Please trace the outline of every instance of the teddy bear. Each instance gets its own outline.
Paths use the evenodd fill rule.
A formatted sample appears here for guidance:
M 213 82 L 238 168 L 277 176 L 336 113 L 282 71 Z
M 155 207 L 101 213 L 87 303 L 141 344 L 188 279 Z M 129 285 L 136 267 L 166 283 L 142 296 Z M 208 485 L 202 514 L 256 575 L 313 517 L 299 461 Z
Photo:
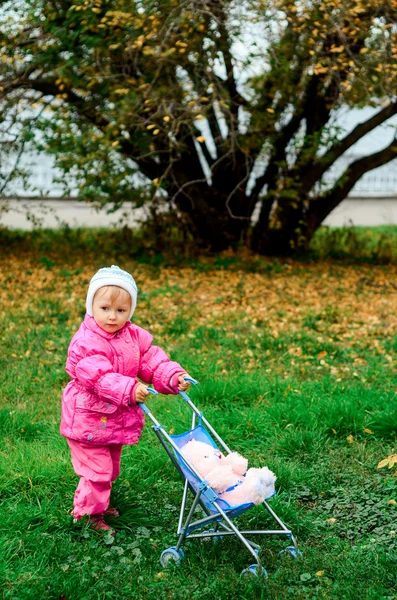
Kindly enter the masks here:
M 217 492 L 218 496 L 232 506 L 248 503 L 260 504 L 274 493 L 276 477 L 267 467 L 247 469 L 248 465 L 248 460 L 235 451 L 225 456 L 220 450 L 206 443 L 192 439 L 181 448 L 182 455 L 187 459 L 201 477 Z

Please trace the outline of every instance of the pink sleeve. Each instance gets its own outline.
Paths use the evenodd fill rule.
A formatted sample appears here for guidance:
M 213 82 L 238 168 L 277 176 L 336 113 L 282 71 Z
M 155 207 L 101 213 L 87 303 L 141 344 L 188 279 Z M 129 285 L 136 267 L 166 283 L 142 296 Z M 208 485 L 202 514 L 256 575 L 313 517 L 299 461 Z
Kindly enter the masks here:
M 157 346 L 151 346 L 153 338 L 150 333 L 138 327 L 138 331 L 140 352 L 141 356 L 138 377 L 147 383 L 152 383 L 155 389 L 159 392 L 165 394 L 178 394 L 178 384 L 173 381 L 174 375 L 186 372 L 179 364 L 171 360 L 163 350 Z
M 140 383 L 135 379 L 115 372 L 113 366 L 105 353 L 99 353 L 97 349 L 86 349 L 81 347 L 80 344 L 76 344 L 69 352 L 67 364 L 67 372 L 88 390 L 93 392 L 101 398 L 111 403 L 118 405 L 130 405 L 131 400 L 134 396 L 135 387 Z

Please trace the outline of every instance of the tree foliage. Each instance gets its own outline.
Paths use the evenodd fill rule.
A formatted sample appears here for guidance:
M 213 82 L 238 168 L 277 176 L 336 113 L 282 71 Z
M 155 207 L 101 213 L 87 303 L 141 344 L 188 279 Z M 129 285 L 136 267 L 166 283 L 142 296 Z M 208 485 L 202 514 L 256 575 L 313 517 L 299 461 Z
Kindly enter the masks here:
M 217 251 L 243 239 L 259 252 L 279 254 L 306 248 L 314 232 L 366 172 L 388 162 L 397 155 L 395 139 L 383 149 L 352 162 L 332 185 L 326 173 L 360 139 L 396 114 L 395 79 L 397 72 L 397 0 L 21 0 L 0 3 L 0 93 L 3 129 L 12 143 L 1 145 L 20 156 L 27 144 L 54 154 L 66 180 L 78 180 L 81 198 L 118 207 L 125 199 L 141 204 L 149 197 L 165 197 L 199 241 Z M 373 116 L 348 132 L 335 126 L 335 116 L 342 107 L 359 107 L 374 106 Z

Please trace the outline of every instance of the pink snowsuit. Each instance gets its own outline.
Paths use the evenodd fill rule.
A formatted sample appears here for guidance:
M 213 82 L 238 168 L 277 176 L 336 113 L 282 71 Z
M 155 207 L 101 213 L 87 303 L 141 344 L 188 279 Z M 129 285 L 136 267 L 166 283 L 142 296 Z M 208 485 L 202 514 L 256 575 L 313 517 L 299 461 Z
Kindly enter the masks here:
M 135 401 L 135 390 L 139 383 L 138 378 L 154 387 L 159 393 L 174 394 L 178 392 L 178 375 L 185 372 L 179 364 L 170 360 L 164 351 L 152 344 L 152 334 L 128 321 L 117 333 L 108 333 L 98 326 L 93 317 L 87 315 L 70 343 L 66 365 L 66 370 L 72 379 L 65 388 L 62 400 L 61 434 L 67 438 L 71 450 L 73 467 L 81 478 L 75 494 L 73 516 L 78 519 L 84 514 L 101 514 L 108 508 L 112 481 L 118 477 L 120 470 L 121 445 L 138 443 L 144 423 L 144 414 Z

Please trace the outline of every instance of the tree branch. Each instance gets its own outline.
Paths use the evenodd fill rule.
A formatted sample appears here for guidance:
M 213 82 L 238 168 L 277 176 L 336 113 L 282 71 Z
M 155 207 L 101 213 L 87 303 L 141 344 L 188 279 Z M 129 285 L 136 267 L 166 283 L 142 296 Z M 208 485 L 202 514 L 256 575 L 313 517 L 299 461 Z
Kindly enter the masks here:
M 86 119 L 101 131 L 105 131 L 109 121 L 98 112 L 98 107 L 82 98 L 71 89 L 64 89 L 62 93 L 67 95 L 67 99 L 76 110 L 78 114 Z M 155 163 L 153 159 L 149 160 L 135 158 L 136 150 L 134 146 L 130 141 L 124 139 L 120 141 L 120 147 L 123 154 L 136 161 L 144 174 L 151 179 L 158 177 L 161 172 L 161 167 Z M 46 96 L 55 96 L 60 93 L 54 79 L 27 79 L 19 81 L 15 87 L 31 89 L 39 92 Z
M 341 140 L 336 142 L 330 149 L 313 164 L 302 181 L 303 186 L 302 189 L 303 195 L 306 195 L 312 188 L 315 183 L 319 181 L 324 174 L 335 161 L 339 158 L 351 147 L 364 136 L 386 121 L 392 116 L 397 114 L 397 101 L 390 104 L 381 110 L 372 117 L 363 123 L 359 123 L 356 127 Z
M 231 102 L 231 113 L 235 119 L 237 119 L 239 106 L 245 105 L 246 101 L 238 92 L 233 70 L 233 64 L 232 55 L 230 49 L 230 45 L 229 34 L 226 27 L 227 17 L 224 11 L 224 8 L 218 0 L 216 1 L 214 8 L 218 28 L 220 35 L 218 42 L 218 45 L 222 53 L 226 70 L 226 84 Z
M 336 182 L 332 189 L 322 195 L 312 199 L 310 202 L 306 217 L 310 231 L 315 231 L 323 221 L 341 201 L 345 199 L 354 186 L 364 174 L 385 164 L 397 157 L 397 138 L 394 138 L 390 145 L 382 150 L 365 157 L 359 159 L 351 163 L 340 178 Z
M 297 110 L 285 127 L 278 134 L 273 145 L 273 150 L 269 160 L 268 165 L 264 173 L 261 177 L 258 177 L 253 188 L 252 195 L 258 197 L 261 191 L 266 184 L 269 184 L 276 175 L 278 171 L 280 161 L 285 160 L 285 150 L 288 144 L 298 130 L 304 114 L 302 107 L 297 107 Z

